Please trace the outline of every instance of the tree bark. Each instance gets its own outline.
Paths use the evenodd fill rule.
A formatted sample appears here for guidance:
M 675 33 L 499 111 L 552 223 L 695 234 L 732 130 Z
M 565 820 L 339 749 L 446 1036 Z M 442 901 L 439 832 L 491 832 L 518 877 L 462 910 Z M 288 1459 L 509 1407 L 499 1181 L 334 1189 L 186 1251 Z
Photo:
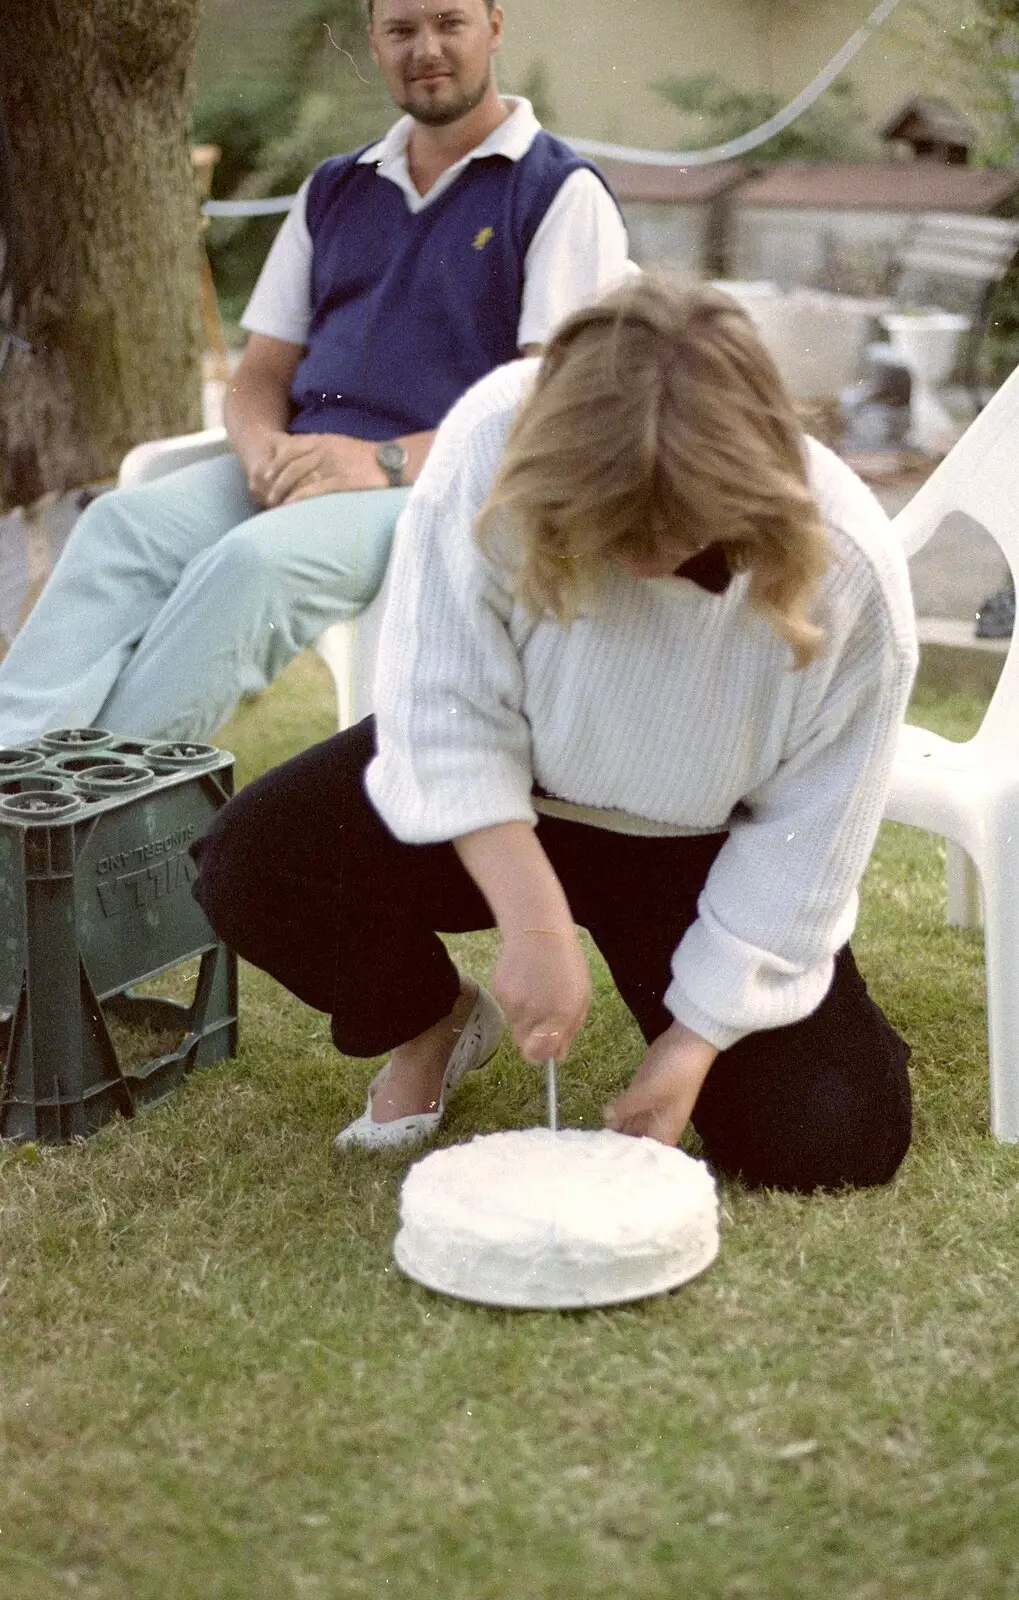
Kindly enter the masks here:
M 112 476 L 126 450 L 141 440 L 200 427 L 202 344 L 198 303 L 199 211 L 187 140 L 189 82 L 202 0 L 3 0 L 3 46 L 0 50 L 0 92 L 13 146 L 16 221 L 20 232 L 23 291 L 18 327 L 33 345 L 33 354 L 13 353 L 0 381 L 0 511 Z

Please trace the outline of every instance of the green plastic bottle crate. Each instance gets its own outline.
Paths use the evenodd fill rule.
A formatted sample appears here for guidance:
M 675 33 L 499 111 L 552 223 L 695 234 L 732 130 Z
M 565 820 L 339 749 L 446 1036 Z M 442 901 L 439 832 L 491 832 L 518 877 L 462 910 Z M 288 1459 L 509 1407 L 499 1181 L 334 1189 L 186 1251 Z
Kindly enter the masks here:
M 120 739 L 95 728 L 54 731 L 35 743 L 0 750 L 0 1139 L 66 1141 L 168 1094 L 192 1068 L 234 1055 L 237 1031 L 236 959 L 216 937 L 189 889 L 197 871 L 188 851 L 233 792 L 233 756 L 206 745 Z M 167 973 L 192 990 L 187 1001 L 136 991 Z M 149 1043 L 152 1057 L 137 1059 Z

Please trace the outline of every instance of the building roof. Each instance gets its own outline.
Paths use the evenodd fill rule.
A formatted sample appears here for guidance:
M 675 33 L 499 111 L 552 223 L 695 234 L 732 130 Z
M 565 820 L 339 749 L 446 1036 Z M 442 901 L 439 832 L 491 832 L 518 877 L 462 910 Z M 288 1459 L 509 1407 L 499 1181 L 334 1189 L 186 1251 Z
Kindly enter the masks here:
M 755 169 L 747 163 L 736 161 L 689 167 L 655 166 L 604 158 L 597 163 L 620 202 L 698 203 L 708 201 L 742 183 Z
M 972 126 L 947 100 L 936 99 L 911 99 L 880 129 L 881 137 L 886 140 L 924 141 L 970 148 L 977 142 Z
M 1019 168 L 979 168 L 913 160 L 867 164 L 784 162 L 761 169 L 746 181 L 739 196 L 740 205 L 774 208 L 856 209 L 878 211 L 956 212 L 970 214 L 990 214 L 1019 191 Z

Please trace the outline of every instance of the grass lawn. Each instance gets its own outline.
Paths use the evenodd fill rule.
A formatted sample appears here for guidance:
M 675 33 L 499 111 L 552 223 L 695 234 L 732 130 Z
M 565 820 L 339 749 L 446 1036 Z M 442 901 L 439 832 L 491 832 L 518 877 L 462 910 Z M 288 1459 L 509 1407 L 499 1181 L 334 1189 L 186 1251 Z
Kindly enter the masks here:
M 988 1137 L 981 938 L 943 925 L 942 849 L 926 836 L 888 827 L 869 871 L 857 951 L 873 990 L 914 1046 L 916 1144 L 890 1189 L 807 1199 L 725 1186 L 723 1251 L 709 1272 L 673 1295 L 612 1311 L 506 1314 L 438 1298 L 402 1279 L 389 1258 L 403 1160 L 329 1155 L 332 1132 L 361 1109 L 371 1065 L 337 1059 L 324 1022 L 254 971 L 242 973 L 242 1049 L 237 1061 L 196 1074 L 163 1106 L 74 1147 L 15 1150 L 0 1158 L 2 1366 L 0 1385 L 0 1596 L 40 1600 L 69 1593 L 111 1600 L 233 1600 L 440 1595 L 446 1600 L 748 1598 L 755 1600 L 1014 1600 L 1019 1593 L 1019 1152 Z M 305 657 L 224 735 L 244 778 L 332 729 L 331 689 L 319 663 Z M 600 1103 L 626 1080 L 640 1054 L 637 1033 L 600 968 L 594 1013 L 560 1078 L 563 1118 L 575 1125 L 598 1124 Z M 543 1082 L 504 1046 L 491 1070 L 468 1080 L 454 1102 L 443 1140 L 542 1120 Z M 972 700 L 924 704 L 921 719 L 959 737 L 980 717 Z M 455 941 L 476 974 L 486 975 L 493 941 L 480 935 Z

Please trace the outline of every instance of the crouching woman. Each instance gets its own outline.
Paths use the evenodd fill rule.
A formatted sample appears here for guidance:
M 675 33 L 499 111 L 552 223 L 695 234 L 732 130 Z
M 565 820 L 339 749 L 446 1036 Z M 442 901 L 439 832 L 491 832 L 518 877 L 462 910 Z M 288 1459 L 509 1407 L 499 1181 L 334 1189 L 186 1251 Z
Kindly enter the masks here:
M 868 995 L 848 944 L 917 656 L 905 559 L 877 502 L 842 462 L 802 432 L 772 362 L 741 309 L 714 289 L 683 290 L 644 278 L 566 321 L 539 361 L 516 362 L 483 379 L 449 414 L 400 523 L 375 688 L 377 716 L 311 749 L 243 790 L 198 847 L 198 896 L 220 936 L 332 1019 L 334 1043 L 348 1055 L 393 1054 L 372 1085 L 364 1114 L 339 1134 L 336 1145 L 411 1146 L 435 1131 L 455 1083 L 494 1054 L 505 1019 L 527 1060 L 564 1059 L 587 1014 L 592 989 L 575 925 L 589 929 L 647 1043 L 631 1083 L 603 1113 L 610 1128 L 676 1143 L 691 1119 L 715 1168 L 750 1182 L 800 1190 L 888 1181 L 910 1143 L 909 1049 Z M 489 994 L 456 971 L 438 934 L 497 926 L 502 939 Z

